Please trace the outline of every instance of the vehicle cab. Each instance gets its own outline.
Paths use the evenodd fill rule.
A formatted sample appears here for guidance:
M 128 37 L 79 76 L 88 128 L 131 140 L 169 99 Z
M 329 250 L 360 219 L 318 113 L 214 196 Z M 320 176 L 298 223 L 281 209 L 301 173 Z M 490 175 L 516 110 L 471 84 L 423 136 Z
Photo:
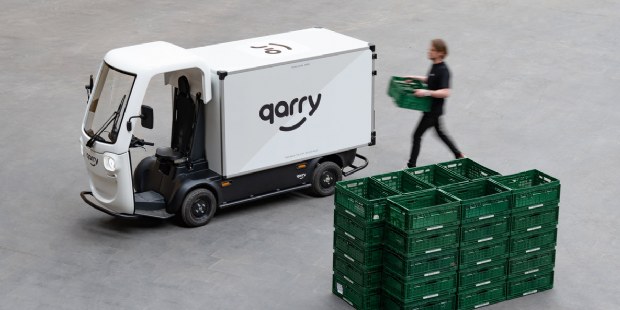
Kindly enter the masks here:
M 145 142 L 133 135 L 136 126 L 141 125 L 147 128 L 153 128 L 153 110 L 143 104 L 145 93 L 152 78 L 163 73 L 166 84 L 178 89 L 178 76 L 190 76 L 191 96 L 199 95 L 203 103 L 211 101 L 211 90 L 207 65 L 187 50 L 166 42 L 154 42 L 112 50 L 106 54 L 91 90 L 85 115 L 83 120 L 80 141 L 82 154 L 89 178 L 90 191 L 82 193 L 83 199 L 96 208 L 107 213 L 120 216 L 136 216 L 135 200 L 140 199 L 134 192 L 132 173 L 133 169 L 129 151 L 130 147 L 143 146 Z

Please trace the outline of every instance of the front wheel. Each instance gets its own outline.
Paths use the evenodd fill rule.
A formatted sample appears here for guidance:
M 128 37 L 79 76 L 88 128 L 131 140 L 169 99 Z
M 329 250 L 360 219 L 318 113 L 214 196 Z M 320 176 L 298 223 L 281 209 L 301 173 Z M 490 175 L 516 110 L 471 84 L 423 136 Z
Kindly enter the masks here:
M 338 181 L 342 180 L 342 169 L 336 164 L 332 162 L 328 161 L 319 164 L 314 171 L 312 181 L 312 191 L 315 195 L 320 196 L 328 196 L 333 194 L 335 190 L 335 186 Z
M 179 211 L 179 216 L 184 225 L 191 227 L 197 227 L 202 226 L 208 223 L 214 215 L 217 207 L 217 202 L 214 195 L 210 190 L 200 188 L 191 191 L 187 194 Z

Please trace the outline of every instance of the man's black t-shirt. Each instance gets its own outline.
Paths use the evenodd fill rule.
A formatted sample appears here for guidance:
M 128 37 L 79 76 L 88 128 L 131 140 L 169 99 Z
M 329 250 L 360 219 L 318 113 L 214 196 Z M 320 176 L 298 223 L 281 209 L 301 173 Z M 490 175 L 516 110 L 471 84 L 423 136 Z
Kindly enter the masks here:
M 437 90 L 441 89 L 450 88 L 450 73 L 447 65 L 443 62 L 437 64 L 433 64 L 429 72 L 427 81 L 427 85 L 429 90 Z M 439 115 L 443 115 L 443 107 L 445 99 L 443 98 L 437 98 L 431 97 L 432 106 L 431 104 L 431 111 L 427 114 Z

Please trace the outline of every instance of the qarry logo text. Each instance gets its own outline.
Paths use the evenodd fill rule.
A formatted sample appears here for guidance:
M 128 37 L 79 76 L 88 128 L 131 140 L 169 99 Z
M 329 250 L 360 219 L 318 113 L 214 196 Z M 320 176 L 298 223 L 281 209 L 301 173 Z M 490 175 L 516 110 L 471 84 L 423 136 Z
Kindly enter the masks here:
M 288 46 L 282 44 L 272 43 L 267 44 L 269 45 L 263 46 L 251 46 L 251 48 L 256 49 L 264 49 L 265 54 L 278 54 L 282 52 L 280 49 L 284 48 L 288 50 L 292 50 L 292 48 Z
M 276 118 L 283 118 L 293 116 L 297 110 L 299 114 L 303 113 L 304 105 L 307 101 L 310 109 L 309 116 L 312 116 L 319 106 L 321 99 L 321 94 L 319 93 L 316 97 L 316 102 L 312 95 L 306 96 L 299 98 L 294 98 L 289 102 L 283 100 L 274 105 L 273 103 L 266 104 L 261 107 L 259 111 L 259 116 L 262 120 L 267 121 L 271 124 L 273 124 Z M 300 127 L 307 119 L 305 116 L 298 122 L 291 126 L 280 126 L 278 130 L 285 131 L 291 131 Z
M 90 165 L 92 166 L 96 166 L 98 163 L 98 159 L 95 157 L 87 153 L 86 156 L 89 161 Z

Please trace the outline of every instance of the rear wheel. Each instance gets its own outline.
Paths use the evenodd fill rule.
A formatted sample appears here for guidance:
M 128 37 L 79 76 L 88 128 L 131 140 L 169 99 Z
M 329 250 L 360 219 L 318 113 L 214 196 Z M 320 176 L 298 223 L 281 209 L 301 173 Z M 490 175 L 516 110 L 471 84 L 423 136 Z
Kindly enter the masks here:
M 332 162 L 329 161 L 318 164 L 313 173 L 312 184 L 312 191 L 315 195 L 320 196 L 328 196 L 333 194 L 335 190 L 335 186 L 338 181 L 342 180 L 342 169 L 336 164 Z
M 217 202 L 212 192 L 206 189 L 201 188 L 193 190 L 187 194 L 180 209 L 179 216 L 184 225 L 191 227 L 198 227 L 207 224 L 211 219 L 215 213 L 217 206 Z

